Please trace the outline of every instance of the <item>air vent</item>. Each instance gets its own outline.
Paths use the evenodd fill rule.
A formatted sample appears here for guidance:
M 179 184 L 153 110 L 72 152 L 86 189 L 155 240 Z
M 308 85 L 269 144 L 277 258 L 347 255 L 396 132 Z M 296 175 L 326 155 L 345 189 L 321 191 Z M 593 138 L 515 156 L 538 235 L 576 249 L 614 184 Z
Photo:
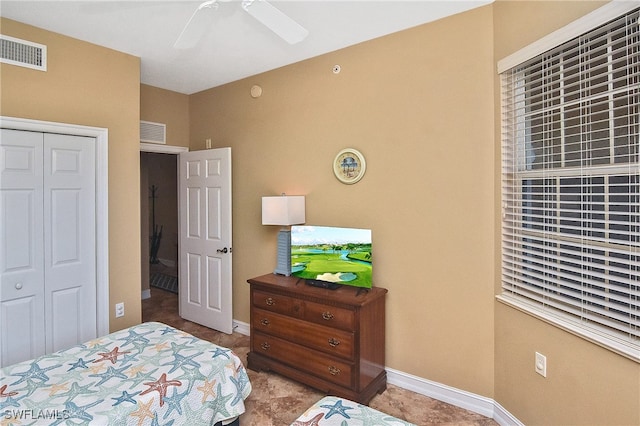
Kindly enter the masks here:
M 0 34 L 0 62 L 9 64 L 43 71 L 47 71 L 47 46 L 31 42 Z
M 145 121 L 140 121 L 140 141 L 143 142 L 155 143 L 166 144 L 166 125 L 161 123 L 157 123 Z

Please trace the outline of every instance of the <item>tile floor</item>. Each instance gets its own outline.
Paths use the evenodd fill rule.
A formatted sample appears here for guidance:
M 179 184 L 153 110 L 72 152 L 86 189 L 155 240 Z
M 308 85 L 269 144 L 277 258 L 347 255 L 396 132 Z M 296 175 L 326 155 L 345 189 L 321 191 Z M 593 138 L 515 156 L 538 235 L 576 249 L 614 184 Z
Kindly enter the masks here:
M 253 389 L 251 394 L 245 403 L 247 410 L 240 420 L 241 426 L 288 426 L 311 405 L 324 396 L 323 393 L 273 373 L 259 372 L 248 370 Z M 370 402 L 370 407 L 418 425 L 445 425 L 480 426 L 497 425 L 495 421 L 480 415 L 396 386 L 389 384 L 385 392 L 374 397 Z M 185 331 L 198 337 L 232 349 L 246 364 L 246 356 L 249 350 L 249 337 L 236 332 L 230 335 L 224 334 L 182 319 L 178 315 L 178 295 L 162 290 L 151 288 L 151 298 L 142 301 L 143 321 L 159 321 Z

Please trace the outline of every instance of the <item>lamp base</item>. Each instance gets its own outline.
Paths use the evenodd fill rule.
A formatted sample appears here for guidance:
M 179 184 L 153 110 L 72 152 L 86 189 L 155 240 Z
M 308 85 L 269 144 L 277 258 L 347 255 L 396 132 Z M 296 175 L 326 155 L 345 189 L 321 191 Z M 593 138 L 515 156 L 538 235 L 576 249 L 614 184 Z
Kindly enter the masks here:
M 278 236 L 277 253 L 277 264 L 275 269 L 274 274 L 289 276 L 291 275 L 291 233 L 290 229 L 286 228 L 282 228 L 279 232 Z

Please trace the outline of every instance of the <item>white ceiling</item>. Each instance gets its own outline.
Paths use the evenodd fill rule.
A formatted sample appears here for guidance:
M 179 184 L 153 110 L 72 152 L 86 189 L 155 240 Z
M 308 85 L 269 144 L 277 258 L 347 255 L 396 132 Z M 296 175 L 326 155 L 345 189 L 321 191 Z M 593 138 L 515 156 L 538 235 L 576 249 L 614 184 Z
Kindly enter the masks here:
M 416 26 L 487 4 L 494 0 L 408 0 L 272 0 L 272 4 L 309 31 L 308 37 L 296 45 L 290 45 L 244 11 L 239 0 L 220 2 L 209 30 L 194 48 L 185 50 L 174 49 L 173 44 L 192 15 L 202 1 L 176 0 L 116 1 L 91 0 L 77 1 L 47 0 L 43 1 L 21 0 L 0 0 L 0 16 L 134 55 L 141 58 L 141 83 L 186 94 L 194 93 L 398 31 Z M 46 45 L 46 41 L 32 40 Z

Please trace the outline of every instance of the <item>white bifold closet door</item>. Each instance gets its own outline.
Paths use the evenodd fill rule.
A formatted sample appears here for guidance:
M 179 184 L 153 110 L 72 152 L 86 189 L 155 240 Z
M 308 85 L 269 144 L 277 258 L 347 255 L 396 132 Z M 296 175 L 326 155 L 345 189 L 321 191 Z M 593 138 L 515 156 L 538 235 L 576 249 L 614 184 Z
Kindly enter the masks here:
M 96 285 L 95 138 L 2 129 L 0 139 L 0 366 L 4 366 L 63 349 L 96 337 Z

